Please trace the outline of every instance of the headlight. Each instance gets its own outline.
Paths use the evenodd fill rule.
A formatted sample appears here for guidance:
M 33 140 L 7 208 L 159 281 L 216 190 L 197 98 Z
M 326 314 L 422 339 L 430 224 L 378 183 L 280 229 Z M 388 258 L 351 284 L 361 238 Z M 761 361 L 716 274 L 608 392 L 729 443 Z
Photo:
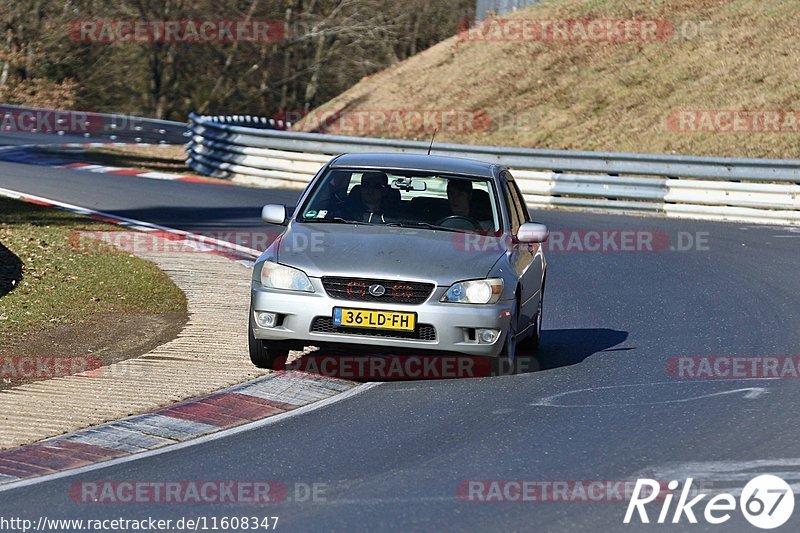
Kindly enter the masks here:
M 261 273 L 261 282 L 264 287 L 286 290 L 309 292 L 314 292 L 313 286 L 305 273 L 301 270 L 278 264 L 270 261 L 263 262 Z
M 496 278 L 490 279 L 460 282 L 451 286 L 442 298 L 441 302 L 477 304 L 491 304 L 495 303 L 499 300 L 502 293 L 504 284 L 502 279 Z

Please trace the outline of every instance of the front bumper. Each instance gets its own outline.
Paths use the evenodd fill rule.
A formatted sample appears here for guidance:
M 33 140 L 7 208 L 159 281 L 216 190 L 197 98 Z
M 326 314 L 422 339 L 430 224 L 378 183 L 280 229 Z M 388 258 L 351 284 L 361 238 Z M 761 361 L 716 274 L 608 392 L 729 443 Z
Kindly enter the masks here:
M 253 332 L 256 339 L 278 341 L 293 341 L 296 345 L 318 346 L 327 344 L 369 346 L 403 350 L 438 351 L 480 356 L 498 356 L 502 348 L 509 325 L 514 300 L 504 300 L 488 305 L 477 305 L 442 303 L 438 301 L 446 291 L 448 287 L 437 287 L 425 303 L 417 305 L 382 303 L 334 299 L 327 295 L 319 279 L 310 278 L 316 293 L 308 293 L 272 290 L 254 286 L 251 292 L 251 313 L 265 312 L 276 313 L 279 317 L 277 327 L 260 328 L 253 317 Z M 375 310 L 412 312 L 417 314 L 418 331 L 414 336 L 419 338 L 396 338 L 394 332 L 384 331 L 378 333 L 363 329 L 330 328 L 330 322 L 334 307 L 344 307 Z M 492 344 L 480 343 L 474 334 L 476 329 L 493 329 L 501 331 Z M 431 336 L 431 326 L 436 332 Z

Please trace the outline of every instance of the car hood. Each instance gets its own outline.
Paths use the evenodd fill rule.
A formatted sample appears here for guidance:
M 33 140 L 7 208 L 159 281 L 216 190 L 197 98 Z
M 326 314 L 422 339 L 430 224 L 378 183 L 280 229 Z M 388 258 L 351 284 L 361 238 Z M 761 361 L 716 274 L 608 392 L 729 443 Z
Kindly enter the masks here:
M 495 245 L 483 247 L 468 245 L 483 237 L 455 232 L 391 227 L 375 225 L 313 224 L 292 223 L 282 237 L 278 249 L 278 263 L 301 269 L 310 277 L 336 276 L 432 281 L 443 287 L 458 281 L 485 277 L 506 250 L 495 241 Z

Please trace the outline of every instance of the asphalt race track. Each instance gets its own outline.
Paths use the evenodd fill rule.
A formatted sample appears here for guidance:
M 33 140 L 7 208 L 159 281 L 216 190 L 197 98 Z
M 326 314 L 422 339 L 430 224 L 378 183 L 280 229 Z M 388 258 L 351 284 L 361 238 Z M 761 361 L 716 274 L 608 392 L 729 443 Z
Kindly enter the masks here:
M 36 518 L 102 518 L 278 516 L 278 530 L 350 530 L 590 531 L 630 530 L 755 531 L 737 511 L 725 526 L 689 525 L 685 516 L 679 526 L 623 525 L 626 502 L 548 501 L 465 501 L 459 487 L 470 480 L 615 481 L 649 477 L 665 481 L 692 477 L 712 491 L 734 491 L 758 473 L 777 473 L 797 490 L 800 485 L 800 433 L 791 410 L 800 403 L 798 379 L 678 379 L 666 369 L 675 356 L 800 356 L 800 277 L 798 271 L 800 232 L 778 227 L 545 211 L 534 218 L 569 237 L 587 231 L 647 231 L 670 241 L 655 251 L 569 251 L 554 249 L 549 254 L 543 342 L 533 371 L 516 375 L 477 379 L 384 383 L 346 400 L 258 429 L 109 468 L 0 493 L 0 515 Z M 217 236 L 223 231 L 264 232 L 259 209 L 266 203 L 294 204 L 297 193 L 195 183 L 177 183 L 0 162 L 0 186 L 131 218 Z M 291 487 L 287 500 L 266 505 L 76 504 L 68 490 L 77 482 L 100 480 L 275 480 Z M 315 502 L 294 493 L 302 484 L 322 484 Z M 660 503 L 647 507 L 652 522 L 659 515 Z M 702 244 L 678 251 L 690 238 Z M 796 530 L 796 515 L 783 529 Z

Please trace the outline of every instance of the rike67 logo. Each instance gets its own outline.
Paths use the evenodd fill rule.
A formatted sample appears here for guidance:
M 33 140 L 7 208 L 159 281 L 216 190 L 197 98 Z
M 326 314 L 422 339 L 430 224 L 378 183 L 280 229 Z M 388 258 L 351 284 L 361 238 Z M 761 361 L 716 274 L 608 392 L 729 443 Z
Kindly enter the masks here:
M 708 523 L 715 525 L 724 524 L 730 520 L 738 505 L 741 513 L 750 524 L 761 529 L 773 529 L 781 526 L 789 520 L 794 510 L 795 499 L 791 486 L 781 478 L 773 475 L 765 474 L 754 478 L 746 484 L 738 500 L 734 495 L 726 493 L 718 493 L 705 500 L 710 495 L 693 491 L 692 478 L 687 478 L 679 494 L 677 502 L 673 510 L 672 505 L 675 494 L 680 485 L 677 480 L 670 481 L 667 485 L 666 495 L 661 493 L 662 486 L 658 481 L 650 479 L 638 479 L 622 522 L 629 525 L 637 514 L 640 523 L 651 524 L 651 517 L 648 513 L 647 505 L 656 501 L 662 505 L 654 522 L 658 524 L 672 523 L 677 524 L 685 520 L 693 524 L 697 524 L 699 515 Z

